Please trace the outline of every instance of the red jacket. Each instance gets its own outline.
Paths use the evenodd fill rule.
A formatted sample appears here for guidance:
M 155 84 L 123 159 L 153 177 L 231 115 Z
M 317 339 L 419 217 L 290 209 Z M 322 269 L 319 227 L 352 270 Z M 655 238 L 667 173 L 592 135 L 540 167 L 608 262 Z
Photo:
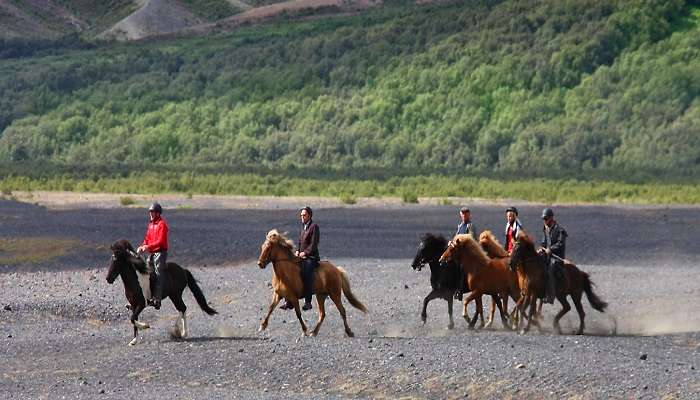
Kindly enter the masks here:
M 161 217 L 153 221 L 149 222 L 146 233 L 144 238 L 143 245 L 146 246 L 149 253 L 153 253 L 168 250 L 168 226 L 166 221 Z

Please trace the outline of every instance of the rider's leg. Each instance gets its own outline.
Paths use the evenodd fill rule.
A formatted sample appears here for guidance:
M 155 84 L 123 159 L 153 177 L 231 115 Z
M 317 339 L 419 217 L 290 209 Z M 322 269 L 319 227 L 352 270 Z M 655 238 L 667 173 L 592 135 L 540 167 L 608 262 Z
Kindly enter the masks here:
M 457 263 L 459 281 L 457 285 L 457 288 L 454 295 L 454 299 L 456 299 L 462 301 L 463 297 L 463 293 L 466 292 L 465 277 L 464 271 L 460 262 Z
M 167 251 L 162 251 L 152 255 L 156 273 L 156 280 L 155 291 L 154 291 L 152 304 L 156 310 L 160 308 L 162 298 L 164 297 L 169 282 L 167 272 Z
M 555 261 L 553 257 L 550 257 L 546 264 L 547 266 L 546 275 L 547 273 L 546 280 L 546 302 L 552 304 L 553 304 L 556 292 L 556 281 L 555 270 L 556 266 L 554 265 Z
M 305 301 L 303 308 L 303 310 L 308 310 L 312 308 L 311 301 L 313 293 L 313 281 L 315 268 L 319 262 L 314 259 L 306 259 L 302 261 L 302 278 L 304 289 L 303 288 L 304 293 L 303 293 Z

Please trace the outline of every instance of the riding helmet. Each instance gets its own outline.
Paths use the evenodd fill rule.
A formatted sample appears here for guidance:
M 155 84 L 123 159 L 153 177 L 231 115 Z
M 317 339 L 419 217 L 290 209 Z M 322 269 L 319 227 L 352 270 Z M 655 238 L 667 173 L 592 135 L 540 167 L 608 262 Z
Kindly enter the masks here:
M 516 207 L 511 206 L 506 209 L 506 212 L 513 212 L 517 217 L 518 215 L 518 211 Z
M 542 212 L 542 217 L 543 219 L 548 218 L 552 218 L 554 215 L 553 210 L 550 208 L 544 208 Z
M 160 204 L 156 202 L 155 202 L 151 204 L 148 210 L 150 212 L 152 211 L 160 214 L 161 212 L 162 214 L 162 208 Z

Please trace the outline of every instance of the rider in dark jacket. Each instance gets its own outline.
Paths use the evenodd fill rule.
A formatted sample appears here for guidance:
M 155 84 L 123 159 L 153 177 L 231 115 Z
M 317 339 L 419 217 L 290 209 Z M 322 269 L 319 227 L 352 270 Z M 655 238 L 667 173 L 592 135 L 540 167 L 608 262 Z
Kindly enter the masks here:
M 320 258 L 318 249 L 318 245 L 320 238 L 320 230 L 317 224 L 312 221 L 312 209 L 308 206 L 300 209 L 300 215 L 302 223 L 298 244 L 298 249 L 295 254 L 302 259 L 301 264 L 305 303 L 301 309 L 308 310 L 312 309 L 311 300 L 313 293 L 313 281 L 315 269 L 318 267 Z
M 568 235 L 565 229 L 558 224 L 554 219 L 554 214 L 552 208 L 545 208 L 542 213 L 543 223 L 543 238 L 541 242 L 542 247 L 541 252 L 545 254 L 547 258 L 547 269 L 546 274 L 547 278 L 546 293 L 546 302 L 553 303 L 556 291 L 557 280 L 563 278 L 562 264 L 565 257 L 566 239 Z

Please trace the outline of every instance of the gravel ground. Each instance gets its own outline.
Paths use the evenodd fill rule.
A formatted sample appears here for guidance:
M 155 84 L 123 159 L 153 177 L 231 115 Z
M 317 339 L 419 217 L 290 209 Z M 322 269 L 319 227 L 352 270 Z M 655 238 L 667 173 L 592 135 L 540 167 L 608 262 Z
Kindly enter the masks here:
M 118 237 L 139 238 L 145 225 L 145 212 L 131 209 L 52 210 L 11 202 L 0 202 L 0 238 L 41 236 L 71 237 L 86 244 L 77 252 L 33 264 L 6 264 L 0 276 L 0 398 L 240 398 L 244 399 L 441 398 L 696 398 L 700 388 L 700 315 L 694 310 L 700 298 L 697 235 L 700 210 L 691 208 L 556 207 L 560 220 L 570 232 L 570 256 L 592 275 L 598 293 L 611 304 L 609 313 L 599 314 L 585 302 L 587 328 L 585 336 L 552 335 L 551 320 L 558 307 L 545 307 L 545 331 L 521 335 L 503 329 L 498 320 L 490 330 L 469 330 L 459 318 L 453 331 L 447 330 L 446 302 L 437 299 L 428 306 L 428 324 L 421 326 L 419 316 L 422 299 L 429 291 L 428 270 L 416 273 L 409 266 L 420 232 L 447 231 L 454 225 L 455 207 L 423 207 L 319 209 L 316 217 L 322 228 L 322 254 L 348 269 L 354 293 L 370 308 L 370 318 L 349 307 L 349 322 L 358 337 L 345 339 L 337 311 L 331 304 L 319 338 L 302 338 L 294 313 L 276 309 L 266 333 L 255 333 L 270 297 L 270 267 L 263 271 L 253 265 L 266 231 L 273 227 L 296 231 L 295 213 L 288 210 L 175 210 L 167 214 L 174 233 L 175 260 L 189 266 L 218 315 L 211 317 L 200 311 L 191 295 L 187 293 L 190 338 L 181 341 L 170 338 L 177 312 L 167 300 L 162 310 L 147 309 L 141 319 L 152 324 L 135 347 L 125 346 L 132 336 L 120 279 L 111 286 L 103 280 L 109 255 L 102 247 Z M 501 229 L 502 206 L 480 205 L 471 209 L 481 228 Z M 535 226 L 540 205 L 525 205 L 521 214 L 525 226 Z M 574 312 L 563 319 L 564 332 L 572 332 L 578 322 Z M 303 313 L 307 323 L 315 322 L 315 311 Z M 611 335 L 615 318 L 618 335 Z

